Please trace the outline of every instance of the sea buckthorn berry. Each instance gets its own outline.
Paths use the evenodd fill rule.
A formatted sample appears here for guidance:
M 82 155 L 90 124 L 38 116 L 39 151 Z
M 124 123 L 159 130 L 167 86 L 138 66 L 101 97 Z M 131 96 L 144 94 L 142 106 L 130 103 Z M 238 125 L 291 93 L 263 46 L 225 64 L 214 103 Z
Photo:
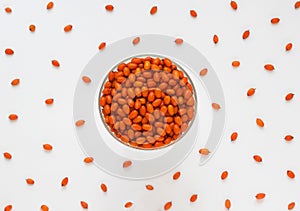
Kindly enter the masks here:
M 29 25 L 29 31 L 34 32 L 35 32 L 36 28 L 37 27 L 33 24 Z
M 5 54 L 8 55 L 13 55 L 14 54 L 14 50 L 10 48 L 6 48 L 5 50 Z
M 67 186 L 69 181 L 68 177 L 67 177 L 63 178 L 63 180 L 61 181 L 61 185 L 62 187 L 66 187 Z
M 95 160 L 94 159 L 93 157 L 86 157 L 85 159 L 84 157 L 84 162 L 87 163 L 91 163 Z
M 100 186 L 101 189 L 104 193 L 107 192 L 108 188 L 107 188 L 106 184 L 102 183 Z
M 219 39 L 218 35 L 214 35 L 213 37 L 213 41 L 216 45 L 219 41 Z
M 132 42 L 133 45 L 137 45 L 140 41 L 140 37 L 135 37 Z
M 10 7 L 6 7 L 5 10 L 6 13 L 12 13 L 12 9 Z
M 275 17 L 277 18 L 272 18 L 270 22 L 272 23 L 270 24 L 278 24 L 280 22 L 280 18 Z
M 52 151 L 53 147 L 51 144 L 43 144 L 43 149 L 46 151 Z
M 253 158 L 255 161 L 259 163 L 262 162 L 262 157 L 259 155 L 254 155 Z
M 81 201 L 80 203 L 82 208 L 84 209 L 88 209 L 88 203 L 84 201 Z
M 250 30 L 246 30 L 245 32 L 244 30 L 242 37 L 244 40 L 247 39 L 250 35 Z
M 49 2 L 46 7 L 47 10 L 51 10 L 54 6 L 54 3 L 53 2 Z
M 170 202 L 165 203 L 164 208 L 165 211 L 170 210 L 172 206 L 172 201 L 168 201 Z
M 99 50 L 104 50 L 104 49 L 106 46 L 106 42 L 101 42 L 99 46 L 98 47 Z
M 233 132 L 231 135 L 231 141 L 236 141 L 236 140 L 238 137 L 238 133 L 237 132 Z
M 259 118 L 256 118 L 256 123 L 259 127 L 263 128 L 264 126 L 265 125 L 263 120 Z
M 285 100 L 288 101 L 292 100 L 294 96 L 294 94 L 293 93 L 289 93 L 285 96 Z
M 221 175 L 221 179 L 223 180 L 227 179 L 228 175 L 228 171 L 223 171 Z
M 254 95 L 256 90 L 255 88 L 249 88 L 247 92 L 247 96 L 249 97 Z
M 41 211 L 49 211 L 49 207 L 46 205 L 41 205 Z
M 191 17 L 196 18 L 197 16 L 197 12 L 194 10 L 190 10 L 190 13 Z
M 110 4 L 109 4 L 105 6 L 105 9 L 110 12 L 114 10 L 114 6 Z
M 287 170 L 287 176 L 292 179 L 296 178 L 295 177 L 295 173 L 291 170 Z
M 192 194 L 194 195 L 191 195 L 190 199 L 190 203 L 191 201 L 192 203 L 196 201 L 197 201 L 198 197 L 198 195 L 196 194 Z
M 266 196 L 266 194 L 264 193 L 259 193 L 255 196 L 257 200 L 261 200 L 265 198 Z
M 230 5 L 233 10 L 237 10 L 238 8 L 238 4 L 234 1 L 232 1 L 231 0 Z
M 70 32 L 73 28 L 74 27 L 70 24 L 69 24 L 65 26 L 64 29 L 65 32 Z
M 225 202 L 225 208 L 229 210 L 231 207 L 231 201 L 228 199 L 226 199 Z
M 233 68 L 234 66 L 235 68 L 240 66 L 240 62 L 238 61 L 233 61 L 232 64 Z
M 275 69 L 274 65 L 270 64 L 265 64 L 264 66 L 265 70 L 269 71 L 273 71 Z
M 158 9 L 157 6 L 153 6 L 150 10 L 150 14 L 152 15 L 156 14 Z
M 181 172 L 179 171 L 175 173 L 174 172 L 173 179 L 174 180 L 178 180 L 180 178 L 181 174 Z
M 294 209 L 295 205 L 295 202 L 292 202 L 288 204 L 288 210 L 290 210 Z
M 15 86 L 19 85 L 20 81 L 20 79 L 19 78 L 15 78 L 17 79 L 14 79 L 11 81 L 11 85 L 14 86 Z
M 288 43 L 287 45 L 286 43 L 285 49 L 286 51 L 290 51 L 292 49 L 293 45 L 292 43 Z
M 205 148 L 201 148 L 199 151 L 200 154 L 203 155 L 207 155 L 211 152 L 209 150 Z
M 124 206 L 125 208 L 129 208 L 132 207 L 133 203 L 131 202 L 126 202 Z
M 123 168 L 127 168 L 131 166 L 132 165 L 132 161 L 128 160 L 129 161 L 124 161 L 123 164 Z

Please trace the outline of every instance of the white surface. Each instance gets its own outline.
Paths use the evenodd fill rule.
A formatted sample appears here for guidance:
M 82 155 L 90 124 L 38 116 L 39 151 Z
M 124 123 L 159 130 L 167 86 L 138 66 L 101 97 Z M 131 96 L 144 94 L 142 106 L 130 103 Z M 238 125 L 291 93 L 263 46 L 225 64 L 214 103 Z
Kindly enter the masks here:
M 224 210 L 224 200 L 230 197 L 232 204 L 231 210 L 259 211 L 272 210 L 287 210 L 287 204 L 292 201 L 296 202 L 296 211 L 300 204 L 298 174 L 300 170 L 298 162 L 299 156 L 299 99 L 297 93 L 299 89 L 300 41 L 300 32 L 299 28 L 300 10 L 294 10 L 294 1 L 253 1 L 239 0 L 239 11 L 233 11 L 229 5 L 229 1 L 158 1 L 154 2 L 133 0 L 127 1 L 57 1 L 52 11 L 45 11 L 47 1 L 21 1 L 5 0 L 0 3 L 0 50 L 0 88 L 1 92 L 0 129 L 0 152 L 8 151 L 12 153 L 13 159 L 0 161 L 1 174 L 0 187 L 0 205 L 1 209 L 7 204 L 13 204 L 13 210 L 39 210 L 40 205 L 44 203 L 50 206 L 50 210 L 82 210 L 79 201 L 83 200 L 89 203 L 89 210 L 124 210 L 123 206 L 126 201 L 133 201 L 134 205 L 130 210 L 161 211 L 165 202 L 173 200 L 172 210 Z M 130 182 L 112 177 L 102 172 L 92 165 L 83 164 L 84 155 L 76 141 L 72 123 L 72 105 L 74 89 L 81 71 L 88 61 L 98 50 L 98 45 L 103 41 L 111 43 L 122 38 L 143 33 L 159 33 L 183 38 L 202 52 L 214 67 L 223 85 L 227 106 L 227 126 L 223 140 L 216 154 L 205 166 L 199 167 L 197 148 L 177 170 L 183 171 L 179 181 L 172 181 L 172 172 L 158 179 L 144 182 Z M 263 65 L 268 62 L 275 64 L 276 70 L 271 73 L 264 70 Z M 264 192 L 268 195 L 261 203 L 257 203 L 254 196 L 259 192 Z M 12 123 L 8 122 L 7 115 L 16 112 L 19 116 L 19 121 Z M 267 126 L 261 130 L 255 124 L 255 117 L 261 117 Z M 55 147 L 51 153 L 45 153 L 42 148 L 43 143 L 50 143 Z M 60 188 L 60 180 L 66 176 L 70 178 L 69 186 L 64 189 Z M 7 46 L 15 49 L 15 55 L 8 57 L 2 53 Z M 296 174 L 296 179 L 292 181 L 286 177 L 286 169 L 292 169 Z M 55 104 L 50 107 L 44 106 L 44 100 L 49 97 L 55 97 Z M 19 87 L 10 87 L 10 81 L 16 77 L 22 78 Z M 251 86 L 256 88 L 256 95 L 249 99 L 245 93 Z M 289 91 L 296 94 L 291 102 L 286 103 L 283 98 Z M 230 143 L 230 135 L 234 130 L 239 132 L 238 140 L 234 143 Z M 251 157 L 255 154 L 261 154 L 264 163 L 256 164 Z M 241 40 L 242 31 L 250 28 L 251 34 L 248 40 Z M 191 205 L 188 199 L 193 192 L 199 195 L 198 201 Z M 53 68 L 50 61 L 54 58 L 58 59 L 62 65 L 59 69 Z M 229 170 L 229 178 L 225 181 L 220 181 L 220 175 L 223 170 Z M 32 188 L 25 183 L 26 177 L 32 177 L 37 182 Z M 103 7 L 108 3 L 114 4 L 115 10 L 108 14 Z M 67 34 L 63 32 L 63 27 L 69 23 L 73 24 L 73 31 Z M 281 17 L 281 22 L 277 25 L 270 25 L 270 19 L 276 16 Z M 149 10 L 154 5 L 158 5 L 158 13 L 154 16 L 149 16 Z M 108 193 L 103 194 L 98 186 L 103 182 L 109 187 Z M 293 42 L 294 46 L 291 52 L 286 53 L 284 47 L 287 42 Z M 296 138 L 290 143 L 285 143 L 283 137 L 290 133 Z M 241 60 L 241 66 L 235 70 L 231 66 L 232 60 Z M 195 20 L 189 16 L 189 9 L 195 9 L 199 14 Z M 156 189 L 152 192 L 146 191 L 143 186 L 150 182 Z M 221 39 L 216 47 L 212 41 L 213 34 L 218 34 Z M 38 27 L 33 34 L 28 31 L 28 26 L 32 22 Z M 14 11 L 7 15 L 3 10 L 5 6 L 10 6 Z

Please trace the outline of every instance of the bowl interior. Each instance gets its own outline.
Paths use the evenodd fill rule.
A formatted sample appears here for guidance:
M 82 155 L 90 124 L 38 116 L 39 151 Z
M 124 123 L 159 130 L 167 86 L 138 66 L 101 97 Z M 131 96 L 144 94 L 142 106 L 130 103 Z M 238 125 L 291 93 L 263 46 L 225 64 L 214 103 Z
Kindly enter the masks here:
M 111 129 L 105 120 L 105 117 L 102 111 L 103 107 L 100 104 L 99 100 L 98 101 L 98 108 L 101 120 L 105 127 L 108 131 L 111 136 L 117 141 L 131 148 L 134 148 L 140 150 L 156 150 L 168 147 L 183 140 L 183 139 L 188 132 L 194 122 L 195 116 L 197 113 L 197 102 L 198 104 L 197 97 L 197 92 L 194 85 L 193 80 L 192 80 L 190 75 L 186 69 L 181 67 L 182 66 L 174 61 L 171 62 L 176 65 L 178 70 L 181 70 L 184 74 L 184 76 L 188 78 L 188 82 L 191 84 L 193 92 L 192 97 L 193 95 L 194 103 L 193 107 L 194 111 L 194 114 L 192 118 L 189 122 L 187 127 L 185 131 L 180 133 L 179 137 L 169 143 L 162 146 L 150 148 L 146 148 L 139 146 L 134 146 L 127 143 L 126 143 L 119 138 L 117 137 L 115 133 L 111 131 Z M 105 84 L 108 80 L 110 70 L 114 71 L 116 72 L 119 64 L 124 63 L 128 63 L 134 58 L 145 58 L 147 57 L 164 59 L 166 57 L 162 55 L 152 54 L 143 55 L 145 54 L 141 55 L 137 55 L 126 58 L 120 61 L 111 68 L 106 75 L 101 83 L 102 83 L 100 87 L 98 98 L 98 99 L 102 96 L 102 92 L 105 88 Z M 172 89 L 171 85 L 169 88 Z M 122 83 L 122 84 L 126 82 L 127 81 L 123 82 Z

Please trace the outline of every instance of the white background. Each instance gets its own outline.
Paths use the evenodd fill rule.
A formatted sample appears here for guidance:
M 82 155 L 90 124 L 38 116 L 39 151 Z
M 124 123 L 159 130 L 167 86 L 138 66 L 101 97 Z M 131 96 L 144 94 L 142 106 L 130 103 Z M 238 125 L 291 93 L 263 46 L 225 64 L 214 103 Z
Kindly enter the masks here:
M 299 163 L 299 128 L 300 118 L 298 94 L 299 90 L 300 42 L 300 10 L 294 10 L 294 0 L 238 1 L 239 8 L 236 12 L 232 10 L 228 1 L 209 0 L 199 1 L 143 1 L 139 0 L 117 1 L 56 1 L 52 11 L 46 11 L 47 1 L 21 1 L 5 0 L 0 2 L 0 136 L 0 153 L 7 151 L 14 155 L 11 161 L 0 159 L 0 209 L 9 204 L 13 205 L 13 210 L 39 210 L 40 204 L 47 204 L 53 211 L 68 210 L 82 210 L 80 203 L 81 199 L 89 203 L 89 210 L 123 210 L 124 202 L 131 201 L 135 204 L 130 210 L 160 211 L 168 200 L 173 202 L 172 210 L 225 211 L 224 202 L 228 197 L 232 203 L 232 210 L 257 210 L 287 210 L 288 203 L 296 201 L 296 211 L 300 202 L 298 174 L 300 170 Z M 227 110 L 227 124 L 223 139 L 214 157 L 203 167 L 198 166 L 199 156 L 196 149 L 186 161 L 174 171 L 162 177 L 149 181 L 128 181 L 114 178 L 102 172 L 93 165 L 83 164 L 84 155 L 76 140 L 72 117 L 72 107 L 74 90 L 80 73 L 92 56 L 98 52 L 98 45 L 103 41 L 111 43 L 125 37 L 149 33 L 169 35 L 182 38 L 197 48 L 205 55 L 217 72 L 225 93 Z M 18 122 L 10 123 L 7 117 L 10 113 L 16 113 L 20 116 Z M 54 148 L 52 152 L 46 154 L 41 147 L 45 143 L 51 143 Z M 256 117 L 261 117 L 265 122 L 265 128 L 260 130 L 255 123 Z M 264 192 L 268 195 L 262 202 L 256 202 L 255 195 L 259 192 Z M 269 73 L 263 69 L 265 63 L 275 64 L 275 71 Z M 256 87 L 256 94 L 250 98 L 245 95 L 249 87 Z M 252 158 L 255 153 L 263 156 L 263 162 L 259 164 L 255 163 Z M 285 102 L 284 97 L 289 92 L 296 93 L 292 102 Z M 231 143 L 230 134 L 236 130 L 240 135 L 235 143 Z M 248 40 L 241 40 L 242 32 L 248 29 L 252 32 Z M 183 173 L 178 181 L 172 181 L 172 174 L 178 170 Z M 69 185 L 65 188 L 60 187 L 61 178 L 69 177 Z M 153 4 L 158 6 L 158 12 L 153 17 L 148 13 Z M 293 181 L 285 175 L 289 168 L 297 174 Z M 15 78 L 21 78 L 19 87 L 11 87 L 10 81 Z M 16 53 L 12 56 L 5 56 L 4 48 L 13 48 Z M 55 99 L 54 105 L 48 107 L 44 104 L 44 100 L 51 97 Z M 57 59 L 62 64 L 60 68 L 52 68 L 51 59 Z M 229 176 L 226 181 L 221 181 L 220 175 L 223 170 L 229 171 Z M 283 138 L 287 134 L 291 134 L 296 138 L 290 143 L 286 143 Z M 104 195 L 99 187 L 102 182 L 108 185 L 108 192 Z M 295 45 L 291 52 L 285 52 L 285 44 L 291 42 Z M 190 205 L 189 198 L 194 193 L 198 194 L 198 201 Z M 65 33 L 62 28 L 68 24 L 74 25 L 71 33 Z M 116 9 L 110 13 L 105 11 L 104 6 L 111 3 Z M 196 19 L 189 16 L 189 9 L 195 9 L 199 13 Z M 35 186 L 28 186 L 24 180 L 29 177 L 36 181 Z M 269 20 L 278 16 L 281 20 L 278 25 L 271 25 Z M 240 68 L 232 68 L 231 63 L 234 59 L 241 62 Z M 213 34 L 218 34 L 220 41 L 216 46 L 212 41 Z M 155 188 L 152 192 L 147 191 L 144 186 L 150 182 Z M 30 24 L 36 24 L 36 32 L 32 33 L 27 29 Z M 10 6 L 13 11 L 10 15 L 4 12 L 5 6 Z

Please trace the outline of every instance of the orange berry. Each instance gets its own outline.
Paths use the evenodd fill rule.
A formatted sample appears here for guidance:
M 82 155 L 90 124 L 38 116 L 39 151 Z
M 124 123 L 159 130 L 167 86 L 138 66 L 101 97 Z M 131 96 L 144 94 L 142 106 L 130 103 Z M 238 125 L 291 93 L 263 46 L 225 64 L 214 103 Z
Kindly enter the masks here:
M 285 138 L 286 141 L 291 141 L 295 138 L 291 135 L 286 135 Z
M 215 110 L 219 110 L 221 108 L 219 104 L 217 103 L 212 103 L 212 108 Z
M 123 164 L 123 168 L 127 168 L 131 166 L 132 165 L 132 161 L 128 160 L 126 161 L 124 161 Z
M 228 177 L 228 171 L 223 171 L 221 175 L 221 179 L 224 180 Z
M 264 127 L 264 123 L 262 119 L 258 118 L 256 119 L 256 123 L 259 127 L 263 128 Z
M 46 7 L 48 11 L 49 10 L 52 9 L 54 5 L 54 3 L 53 2 L 49 2 Z
M 178 180 L 180 178 L 181 174 L 181 172 L 179 171 L 173 174 L 173 180 Z
M 288 204 L 288 210 L 290 210 L 294 209 L 295 205 L 295 202 L 292 202 Z
M 287 176 L 292 179 L 296 178 L 295 177 L 295 173 L 291 170 L 287 170 Z
M 12 159 L 12 155 L 8 152 L 4 152 L 3 154 L 4 158 L 8 160 Z
M 84 209 L 88 209 L 88 203 L 84 201 L 81 201 L 80 203 L 82 208 Z
M 47 205 L 41 205 L 41 210 L 44 211 L 49 211 L 49 209 Z
M 61 185 L 62 187 L 66 187 L 67 186 L 69 181 L 68 177 L 67 177 L 63 178 L 63 180 L 61 181 Z
M 106 10 L 110 12 L 113 11 L 114 7 L 115 6 L 108 4 L 110 5 L 106 5 L 105 8 Z
M 91 163 L 95 160 L 94 159 L 93 157 L 86 157 L 85 159 L 84 157 L 84 162 L 87 163 Z
M 205 68 L 201 70 L 199 74 L 201 75 L 199 76 L 203 76 L 202 77 L 206 75 L 208 73 L 208 69 L 206 68 Z
M 36 28 L 36 26 L 32 24 L 30 26 L 29 24 L 29 29 L 31 32 L 35 32 Z
M 72 30 L 73 26 L 70 24 L 69 24 L 65 26 L 64 29 L 65 32 L 70 32 Z
M 52 151 L 53 148 L 51 144 L 43 144 L 43 149 L 47 151 Z
M 132 207 L 133 203 L 131 202 L 126 202 L 124 206 L 125 208 L 129 208 Z
M 259 193 L 255 196 L 257 200 L 260 200 L 265 198 L 266 194 L 264 193 Z
M 230 5 L 233 10 L 237 10 L 238 8 L 238 4 L 234 1 L 232 1 L 231 0 Z
M 137 45 L 140 41 L 140 37 L 135 37 L 132 42 L 133 45 Z
M 236 141 L 237 137 L 238 137 L 238 133 L 237 132 L 233 132 L 231 135 L 231 141 Z
M 244 40 L 247 39 L 250 35 L 250 30 L 246 30 L 245 32 L 244 30 L 242 37 Z
M 16 78 L 17 79 L 13 79 L 11 82 L 11 85 L 14 86 L 15 86 L 19 85 L 20 81 L 20 79 Z
M 100 185 L 100 187 L 103 192 L 107 192 L 107 190 L 108 190 L 106 185 L 103 183 Z
M 247 95 L 248 97 L 249 95 L 249 97 L 254 95 L 256 90 L 255 88 L 250 88 L 249 90 L 248 88 Z
M 83 126 L 85 124 L 85 120 L 79 120 L 77 121 L 76 121 L 75 125 L 78 127 Z
M 289 93 L 285 96 L 285 100 L 288 101 L 292 100 L 294 96 L 294 94 L 293 93 Z
M 179 45 L 183 44 L 183 39 L 181 38 L 176 38 L 175 41 L 176 44 Z
M 10 113 L 9 118 L 11 121 L 16 121 L 18 119 L 18 115 L 16 114 L 11 114 Z
M 200 154 L 203 155 L 207 155 L 211 152 L 209 150 L 205 148 L 201 148 L 199 151 Z
M 52 105 L 54 103 L 54 99 L 53 98 L 49 98 L 45 100 L 45 104 L 48 105 Z
M 198 195 L 197 194 L 193 194 L 192 196 L 191 194 L 190 201 L 191 203 L 192 201 L 192 203 L 196 201 L 198 199 Z
M 194 18 L 198 17 L 197 16 L 197 12 L 194 10 L 190 10 L 190 15 Z
M 34 185 L 35 181 L 33 179 L 29 178 L 27 178 L 26 181 L 27 184 L 30 185 Z
M 86 76 L 83 76 L 82 78 L 83 82 L 88 83 L 86 84 L 91 83 L 91 81 L 90 77 Z
M 12 205 L 7 205 L 6 207 L 5 205 L 4 211 L 11 211 L 13 207 Z
M 99 46 L 98 47 L 99 50 L 103 50 L 106 46 L 106 42 L 101 42 Z
M 259 155 L 254 155 L 253 158 L 255 161 L 259 163 L 262 162 L 262 157 Z
M 273 24 L 278 24 L 280 22 L 280 18 L 279 18 L 275 17 L 277 18 L 272 18 L 270 22 Z
M 6 7 L 5 10 L 6 13 L 11 13 L 12 11 L 13 10 L 9 7 Z
M 276 68 L 271 64 L 265 64 L 264 66 L 265 70 L 270 71 L 272 71 Z
M 233 68 L 234 66 L 235 68 L 240 66 L 240 62 L 238 61 L 233 61 L 232 64 Z
M 6 48 L 5 50 L 5 54 L 8 55 L 13 55 L 14 54 L 14 50 L 13 50 L 10 48 Z
M 293 45 L 292 43 L 288 43 L 287 45 L 286 43 L 285 49 L 286 51 L 290 51 L 292 49 Z
M 300 8 L 300 1 L 296 1 L 298 2 L 295 2 L 294 6 L 295 8 L 296 9 Z
M 147 186 L 146 184 L 146 189 L 150 191 L 151 191 L 155 188 L 153 186 L 148 184 Z
M 219 39 L 218 35 L 214 35 L 213 37 L 213 41 L 216 45 L 219 41 Z
M 51 62 L 54 67 L 60 67 L 60 62 L 59 64 L 58 60 L 52 60 Z
M 158 10 L 157 6 L 153 6 L 150 10 L 150 14 L 153 15 L 157 13 L 157 8 Z
M 164 209 L 165 211 L 169 210 L 172 206 L 172 202 L 170 201 L 166 203 L 165 202 Z
M 231 201 L 228 199 L 226 199 L 225 202 L 225 208 L 229 210 L 231 207 Z

